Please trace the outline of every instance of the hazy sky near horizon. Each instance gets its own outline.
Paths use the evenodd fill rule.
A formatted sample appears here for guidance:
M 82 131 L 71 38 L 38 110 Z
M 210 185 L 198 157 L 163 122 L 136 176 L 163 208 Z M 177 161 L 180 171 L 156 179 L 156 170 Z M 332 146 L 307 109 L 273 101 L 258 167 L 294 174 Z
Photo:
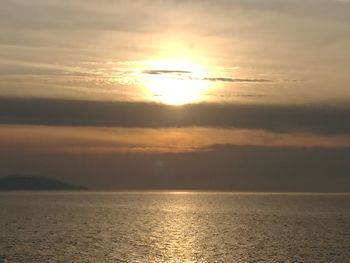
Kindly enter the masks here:
M 338 0 L 105 0 L 98 1 L 87 0 L 2 0 L 0 11 L 0 175 L 19 173 L 60 177 L 74 182 L 102 188 L 142 187 L 209 188 L 215 180 L 214 188 L 282 190 L 330 190 L 349 190 L 350 136 L 350 51 L 350 1 Z

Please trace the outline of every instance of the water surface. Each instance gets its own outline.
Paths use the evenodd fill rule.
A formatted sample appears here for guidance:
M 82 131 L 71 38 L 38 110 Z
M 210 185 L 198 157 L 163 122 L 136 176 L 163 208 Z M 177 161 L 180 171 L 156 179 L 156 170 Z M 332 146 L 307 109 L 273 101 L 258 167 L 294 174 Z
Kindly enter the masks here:
M 39 193 L 21 192 L 4 193 L 0 194 L 0 254 L 10 262 L 328 262 L 350 262 L 350 195 L 283 194 L 230 193 L 172 192 L 43 192 Z

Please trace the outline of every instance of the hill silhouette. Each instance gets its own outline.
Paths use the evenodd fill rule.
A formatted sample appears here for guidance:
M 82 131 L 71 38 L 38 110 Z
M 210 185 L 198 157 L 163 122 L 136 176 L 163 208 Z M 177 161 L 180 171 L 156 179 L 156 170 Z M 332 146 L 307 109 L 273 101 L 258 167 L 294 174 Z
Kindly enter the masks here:
M 84 190 L 84 187 L 74 185 L 66 183 L 56 179 L 43 177 L 37 177 L 18 175 L 10 175 L 5 177 L 0 178 L 0 190 Z

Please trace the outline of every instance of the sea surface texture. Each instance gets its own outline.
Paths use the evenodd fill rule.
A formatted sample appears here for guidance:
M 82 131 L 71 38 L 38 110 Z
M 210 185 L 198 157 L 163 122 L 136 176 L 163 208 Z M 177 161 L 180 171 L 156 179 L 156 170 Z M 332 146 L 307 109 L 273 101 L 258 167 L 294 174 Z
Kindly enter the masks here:
M 9 262 L 182 262 L 233 262 L 339 262 L 350 263 L 350 195 L 285 194 L 168 192 L 56 192 L 48 193 L 2 192 L 0 196 L 0 255 Z

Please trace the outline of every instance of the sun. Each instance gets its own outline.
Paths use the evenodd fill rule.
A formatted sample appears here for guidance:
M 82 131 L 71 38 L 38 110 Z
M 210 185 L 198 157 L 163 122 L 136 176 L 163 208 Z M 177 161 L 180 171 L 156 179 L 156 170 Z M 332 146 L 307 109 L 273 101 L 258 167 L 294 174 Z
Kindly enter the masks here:
M 152 100 L 166 104 L 173 105 L 182 105 L 199 101 L 203 95 L 204 91 L 208 88 L 208 81 L 207 81 L 204 67 L 189 60 L 181 59 L 173 59 L 171 60 L 164 60 L 154 61 L 149 64 L 147 69 L 143 71 L 145 85 L 152 98 Z

